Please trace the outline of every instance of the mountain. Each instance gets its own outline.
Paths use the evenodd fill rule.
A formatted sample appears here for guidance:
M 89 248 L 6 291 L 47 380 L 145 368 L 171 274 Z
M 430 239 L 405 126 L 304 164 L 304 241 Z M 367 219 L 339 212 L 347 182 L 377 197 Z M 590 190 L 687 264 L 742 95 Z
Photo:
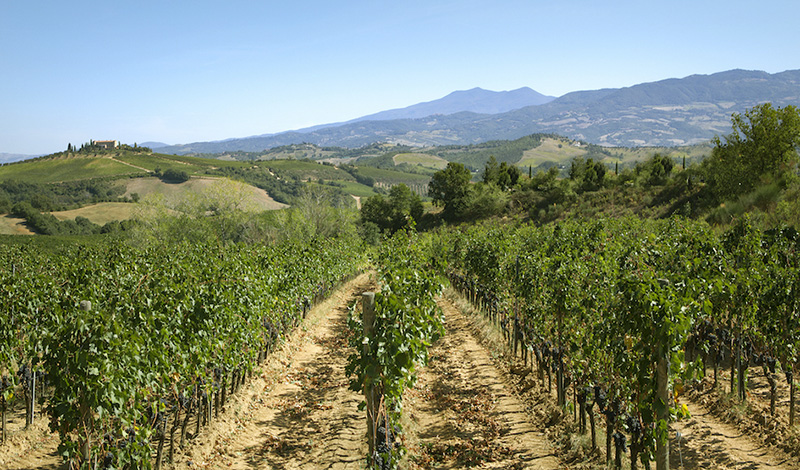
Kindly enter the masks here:
M 733 112 L 742 112 L 760 103 L 771 102 L 776 106 L 800 105 L 800 70 L 771 74 L 760 71 L 732 70 L 709 75 L 694 75 L 680 79 L 669 79 L 623 88 L 573 92 L 546 103 L 498 113 L 481 113 L 465 111 L 450 114 L 440 113 L 420 118 L 378 120 L 362 118 L 346 123 L 262 136 L 216 142 L 204 142 L 160 148 L 160 152 L 185 153 L 216 153 L 235 150 L 255 152 L 278 146 L 305 142 L 325 146 L 358 147 L 379 141 L 418 146 L 480 143 L 491 140 L 512 140 L 534 133 L 552 133 L 601 145 L 618 146 L 664 146 L 687 145 L 706 141 L 717 135 L 730 132 L 730 117 Z M 426 102 L 403 109 L 417 109 L 425 109 Z
M 12 153 L 0 153 L 0 164 L 15 162 L 37 157 L 39 155 L 10 154 Z
M 421 103 L 404 108 L 385 111 L 359 118 L 351 122 L 371 120 L 417 119 L 435 115 L 450 115 L 465 111 L 483 114 L 498 114 L 530 106 L 540 105 L 552 101 L 556 98 L 543 95 L 527 87 L 514 90 L 497 92 L 476 88 L 464 91 L 457 91 L 437 100 Z
M 463 112 L 494 114 L 505 112 L 529 106 L 542 104 L 552 101 L 555 97 L 544 95 L 526 87 L 510 91 L 503 91 L 497 92 L 475 87 L 469 90 L 455 91 L 440 99 L 416 104 L 407 107 L 383 111 L 344 122 L 324 124 L 301 129 L 295 132 L 308 133 L 327 128 L 364 121 L 376 120 L 417 119 L 435 115 L 448 115 Z M 277 134 L 264 134 L 256 137 L 271 137 Z
M 155 142 L 150 141 L 146 142 L 143 142 L 139 144 L 140 146 L 145 147 L 152 149 L 160 148 L 169 146 L 170 145 L 165 143 L 159 142 Z
M 252 151 L 259 151 L 270 148 L 306 142 L 302 136 L 306 134 L 316 135 L 320 131 L 368 121 L 391 121 L 407 119 L 417 119 L 435 115 L 449 115 L 465 112 L 494 114 L 546 103 L 556 99 L 537 92 L 526 86 L 515 90 L 498 92 L 477 88 L 453 92 L 441 99 L 420 103 L 403 108 L 389 110 L 361 117 L 345 122 L 324 124 L 287 132 L 259 135 L 242 138 L 234 138 L 215 141 L 169 146 L 165 144 L 157 147 L 161 152 L 181 154 L 196 153 L 218 153 L 237 150 Z M 354 135 L 355 139 L 348 145 L 341 146 L 355 147 L 376 142 L 370 138 L 364 139 Z M 368 132 L 382 133 L 379 127 L 368 125 Z M 389 123 L 390 128 L 398 127 Z
M 502 115 L 503 122 L 543 132 L 551 132 L 602 145 L 625 146 L 688 145 L 706 141 L 716 135 L 730 132 L 731 113 L 744 111 L 758 104 L 770 102 L 777 106 L 800 105 L 800 69 L 773 74 L 759 71 L 733 70 L 710 75 L 694 75 L 681 79 L 671 79 L 637 85 L 627 88 L 571 93 L 540 107 L 517 110 Z

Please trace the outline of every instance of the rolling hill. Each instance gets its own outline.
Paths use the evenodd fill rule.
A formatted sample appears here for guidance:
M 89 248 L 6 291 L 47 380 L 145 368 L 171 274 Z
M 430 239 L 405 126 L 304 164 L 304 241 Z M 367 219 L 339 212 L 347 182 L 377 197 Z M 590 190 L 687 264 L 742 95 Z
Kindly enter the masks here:
M 512 140 L 497 140 L 475 144 L 416 148 L 387 144 L 378 144 L 356 150 L 307 144 L 286 146 L 265 153 L 249 154 L 244 153 L 226 154 L 226 160 L 171 155 L 140 151 L 107 152 L 78 154 L 65 152 L 0 167 L 0 205 L 4 200 L 7 213 L 23 191 L 31 201 L 61 220 L 71 220 L 81 217 L 100 225 L 110 221 L 127 219 L 137 212 L 137 201 L 162 200 L 172 207 L 178 207 L 177 201 L 201 198 L 208 193 L 234 193 L 241 197 L 243 206 L 255 211 L 280 209 L 303 195 L 307 187 L 337 195 L 338 201 L 362 198 L 388 191 L 394 185 L 402 183 L 424 197 L 432 174 L 452 161 L 463 163 L 473 171 L 473 178 L 479 178 L 484 164 L 490 157 L 534 171 L 556 165 L 565 173 L 571 159 L 578 157 L 604 162 L 611 171 L 619 164 L 619 169 L 649 157 L 656 152 L 671 156 L 677 164 L 684 156 L 689 162 L 711 152 L 709 145 L 674 148 L 608 148 L 576 141 L 553 134 L 535 134 Z M 0 217 L 0 234 L 18 234 L 31 233 L 20 218 Z M 160 178 L 168 170 L 185 172 L 188 180 L 181 183 L 165 181 Z M 246 161 L 236 161 L 233 155 Z

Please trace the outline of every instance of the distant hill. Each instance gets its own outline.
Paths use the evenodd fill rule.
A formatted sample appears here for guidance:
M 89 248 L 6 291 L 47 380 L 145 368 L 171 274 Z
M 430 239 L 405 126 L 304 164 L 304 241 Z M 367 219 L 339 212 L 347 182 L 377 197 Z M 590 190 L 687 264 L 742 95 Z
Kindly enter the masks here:
M 363 121 L 381 121 L 401 119 L 417 119 L 435 115 L 448 115 L 463 112 L 470 112 L 488 114 L 493 114 L 505 112 L 530 106 L 543 104 L 552 101 L 555 97 L 544 95 L 526 87 L 510 91 L 491 91 L 476 87 L 470 90 L 456 91 L 442 98 L 401 108 L 384 111 L 340 123 L 325 124 L 302 129 L 296 131 L 303 133 L 313 132 L 321 129 L 355 123 Z M 270 137 L 277 134 L 266 134 L 258 137 Z
M 20 161 L 28 159 L 37 157 L 37 155 L 12 154 L 12 153 L 0 153 L 0 163 L 7 163 Z
M 694 75 L 680 79 L 670 79 L 623 88 L 573 92 L 546 103 L 495 114 L 482 114 L 468 111 L 417 118 L 382 120 L 366 120 L 271 135 L 214 142 L 204 142 L 160 148 L 163 153 L 218 153 L 237 150 L 258 151 L 275 147 L 305 142 L 323 146 L 337 146 L 354 148 L 380 141 L 416 146 L 437 145 L 464 145 L 496 140 L 513 140 L 533 133 L 553 133 L 595 144 L 611 146 L 664 146 L 687 145 L 707 141 L 715 135 L 730 132 L 730 113 L 743 111 L 759 103 L 770 102 L 777 106 L 800 105 L 800 70 L 771 74 L 759 71 L 734 70 L 710 75 Z M 416 109 L 425 109 L 422 102 Z
M 153 142 L 149 141 L 147 142 L 143 142 L 139 144 L 140 146 L 147 147 L 151 149 L 155 149 L 169 146 L 170 145 L 165 143 L 159 142 Z
M 423 118 L 429 116 L 445 116 L 465 112 L 484 114 L 495 114 L 551 102 L 555 97 L 544 95 L 526 87 L 510 91 L 492 91 L 479 88 L 453 92 L 441 99 L 420 103 L 403 108 L 389 110 L 361 117 L 345 122 L 324 124 L 292 131 L 275 134 L 266 134 L 243 138 L 234 138 L 217 141 L 169 146 L 149 147 L 159 149 L 166 153 L 187 154 L 221 153 L 231 151 L 259 151 L 276 147 L 304 143 L 303 135 L 314 135 L 325 129 L 338 128 L 368 121 L 391 121 Z M 329 145 L 314 138 L 311 142 L 317 144 L 355 148 L 380 141 L 369 136 L 366 140 L 359 134 L 348 144 L 333 140 Z M 368 123 L 369 130 L 364 134 L 381 133 L 381 126 Z
M 498 92 L 475 88 L 464 91 L 457 91 L 437 100 L 421 103 L 404 108 L 385 111 L 363 117 L 350 122 L 372 120 L 417 119 L 435 115 L 448 115 L 466 111 L 483 114 L 498 114 L 530 106 L 540 105 L 553 101 L 555 97 L 543 95 L 527 87 L 523 87 L 516 90 Z
M 44 184 L 86 180 L 97 178 L 116 179 L 154 174 L 158 171 L 174 170 L 186 172 L 189 176 L 204 176 L 210 171 L 223 167 L 244 168 L 248 164 L 241 162 L 228 162 L 215 159 L 207 159 L 183 156 L 127 151 L 105 151 L 96 153 L 81 153 L 61 152 L 31 160 L 0 166 L 0 181 L 14 180 L 29 183 Z

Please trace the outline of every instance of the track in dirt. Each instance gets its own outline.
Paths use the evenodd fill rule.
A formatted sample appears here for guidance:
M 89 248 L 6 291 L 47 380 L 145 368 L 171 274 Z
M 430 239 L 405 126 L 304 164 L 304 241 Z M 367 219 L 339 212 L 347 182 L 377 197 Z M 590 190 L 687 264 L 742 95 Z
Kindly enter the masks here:
M 799 464 L 792 458 L 775 449 L 756 442 L 735 427 L 721 421 L 712 415 L 702 406 L 692 402 L 686 402 L 692 417 L 687 420 L 676 422 L 671 425 L 672 437 L 681 434 L 681 439 L 673 438 L 670 443 L 671 449 L 671 468 L 738 469 L 756 470 L 761 469 L 784 470 L 800 468 Z
M 348 355 L 346 316 L 348 308 L 363 292 L 376 288 L 370 275 L 365 273 L 336 290 L 331 297 L 314 307 L 302 327 L 291 334 L 282 348 L 272 353 L 256 377 L 228 402 L 226 412 L 178 455 L 173 468 L 292 469 L 362 469 L 366 452 L 366 417 L 356 409 L 362 395 L 349 390 L 344 370 Z M 473 334 L 474 323 L 445 297 L 440 304 L 445 312 L 447 333 L 431 347 L 429 365 L 420 371 L 418 382 L 405 398 L 406 442 L 409 448 L 409 467 L 416 469 L 451 469 L 468 467 L 520 469 L 549 469 L 562 467 L 551 445 L 531 418 L 529 393 L 547 394 L 547 390 L 508 375 Z M 686 399 L 693 418 L 673 425 L 671 435 L 681 432 L 680 442 L 672 440 L 671 468 L 748 469 L 799 469 L 800 465 L 793 458 L 765 445 L 720 420 L 698 404 Z M 14 459 L 0 466 L 16 470 L 58 467 L 57 437 L 45 433 L 15 436 L 14 440 L 40 439 L 25 446 L 28 451 L 4 455 Z M 519 397 L 513 391 L 528 390 Z
M 473 366 L 477 371 L 473 374 L 468 366 L 473 348 L 479 348 L 472 336 L 463 344 L 457 337 L 479 329 L 479 336 L 484 342 L 488 322 L 457 293 L 450 297 L 459 306 L 455 310 L 458 315 L 453 315 L 450 302 L 443 303 L 448 323 L 447 336 L 430 352 L 451 365 L 438 365 L 432 360 L 428 369 L 439 371 L 420 379 L 420 384 L 427 383 L 429 388 L 422 391 L 439 403 L 439 408 L 432 408 L 429 413 L 432 425 L 438 427 L 437 432 L 448 431 L 455 441 L 468 434 L 458 427 L 474 420 L 469 409 L 462 406 L 456 408 L 464 417 L 458 416 L 445 408 L 454 401 L 446 397 L 452 383 L 464 383 L 462 390 L 473 390 L 468 396 L 479 397 L 488 393 L 499 398 L 515 389 L 523 405 L 527 406 L 528 413 L 543 415 L 527 419 L 539 424 L 550 420 L 547 409 L 555 409 L 555 397 L 535 378 L 536 374 L 525 374 L 521 363 L 505 364 L 512 359 L 506 347 L 495 338 L 490 340 L 492 355 L 504 356 L 502 367 L 494 367 L 495 372 L 505 370 L 509 365 L 514 374 L 503 372 L 489 384 L 481 384 L 479 376 L 494 377 L 480 370 L 492 362 L 488 353 Z M 692 415 L 691 419 L 671 424 L 671 469 L 770 469 L 775 470 L 800 469 L 800 461 L 773 446 L 769 446 L 733 425 L 728 424 L 688 397 L 683 397 L 681 401 L 687 404 Z M 572 460 L 575 456 L 574 450 L 556 454 L 580 468 L 605 468 L 605 459 L 599 452 L 593 462 L 583 460 L 592 453 L 586 448 L 577 460 Z M 516 468 L 557 468 L 558 462 L 551 454 L 550 467 L 542 465 L 544 459 L 525 463 Z M 564 437 L 552 433 L 564 432 L 562 424 L 546 431 L 548 436 L 563 443 Z M 485 468 L 512 468 L 515 463 L 512 459 L 507 466 L 494 462 L 487 462 Z M 511 407 L 507 415 L 515 420 L 522 420 L 515 407 Z M 514 453 L 514 448 L 498 450 L 497 457 Z M 598 430 L 598 442 L 604 442 L 604 424 Z M 452 461 L 436 468 L 461 468 Z M 573 437 L 573 442 L 588 442 L 588 438 Z M 434 441 L 430 441 L 422 447 L 436 448 Z M 604 418 L 598 414 L 598 423 L 604 423 Z M 472 429 L 472 436 L 481 436 L 475 433 L 476 425 Z M 675 439 L 677 431 L 681 433 L 681 439 Z M 429 464 L 418 468 L 431 468 Z M 502 404 L 503 400 L 498 398 L 497 403 Z M 540 446 L 544 440 L 537 440 Z M 425 405 L 415 405 L 422 409 Z
M 375 284 L 370 273 L 359 276 L 337 289 L 330 297 L 313 308 L 301 327 L 291 334 L 281 348 L 271 354 L 252 380 L 226 404 L 224 412 L 183 449 L 176 452 L 175 464 L 166 468 L 286 469 L 337 470 L 362 469 L 366 453 L 366 417 L 357 409 L 362 396 L 349 390 L 349 383 L 344 372 L 348 353 L 346 316 L 348 308 L 364 291 L 374 289 Z M 44 419 L 35 429 L 13 437 L 0 454 L 4 461 L 0 468 L 18 470 L 49 469 L 54 470 L 63 468 L 56 452 L 58 437 L 48 432 Z
M 283 348 L 272 355 L 261 377 L 249 386 L 249 394 L 239 398 L 239 417 L 232 422 L 219 424 L 221 430 L 204 445 L 187 455 L 176 467 L 182 468 L 273 469 L 329 469 L 333 470 L 362 469 L 366 453 L 366 417 L 357 409 L 362 396 L 349 390 L 349 383 L 344 371 L 348 355 L 346 315 L 349 307 L 365 291 L 375 287 L 369 274 L 362 274 L 333 293 L 331 297 L 313 308 L 303 327 L 291 335 Z
M 553 469 L 561 467 L 543 434 L 530 422 L 524 405 L 511 391 L 513 387 L 494 363 L 491 356 L 472 335 L 470 325 L 462 313 L 448 300 L 444 298 L 439 301 L 445 315 L 446 334 L 431 347 L 429 365 L 421 371 L 415 388 L 407 393 L 406 410 L 410 420 L 408 442 L 412 468 L 456 469 L 478 465 L 482 468 L 527 469 Z

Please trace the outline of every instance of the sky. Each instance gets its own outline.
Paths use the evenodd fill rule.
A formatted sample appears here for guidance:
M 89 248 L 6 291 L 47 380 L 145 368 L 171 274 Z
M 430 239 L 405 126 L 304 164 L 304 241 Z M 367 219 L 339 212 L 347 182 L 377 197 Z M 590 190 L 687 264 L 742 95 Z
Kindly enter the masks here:
M 53 153 L 87 141 L 113 139 L 129 144 L 153 141 L 175 144 L 259 135 L 336 122 L 443 97 L 451 92 L 479 87 L 500 92 L 526 86 L 546 95 L 559 96 L 572 91 L 625 87 L 647 82 L 736 69 L 761 70 L 771 73 L 800 69 L 800 1 L 705 0 L 619 1 L 609 0 L 371 1 L 105 0 L 3 0 L 0 4 L 0 153 L 35 155 Z

